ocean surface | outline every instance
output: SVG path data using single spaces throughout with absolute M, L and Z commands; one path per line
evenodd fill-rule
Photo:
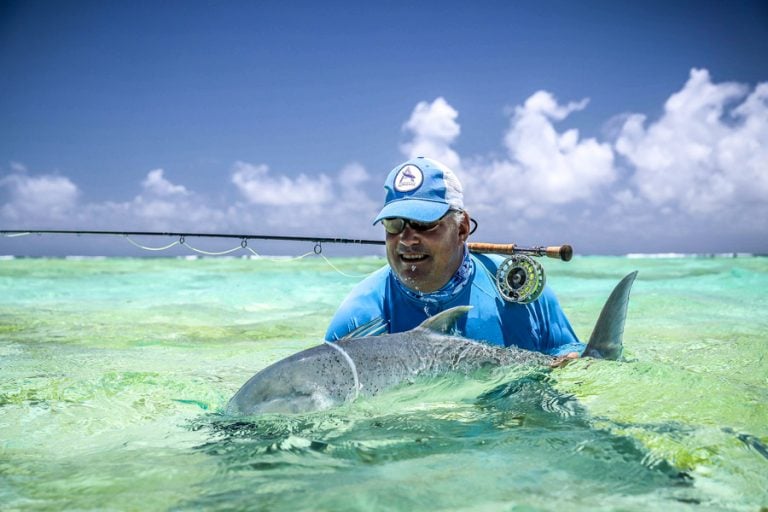
M 576 257 L 570 263 L 544 261 L 548 279 L 581 339 L 587 339 L 604 300 L 621 276 L 638 269 L 625 331 L 625 362 L 583 359 L 551 372 L 514 368 L 419 379 L 372 398 L 363 398 L 333 410 L 311 414 L 232 418 L 222 412 L 227 401 L 252 374 L 277 360 L 318 343 L 336 306 L 361 277 L 385 264 L 380 258 L 332 259 L 335 270 L 320 256 L 296 260 L 217 258 L 0 259 L 0 508 L 4 510 L 357 510 L 589 511 L 604 510 L 761 511 L 768 505 L 768 257 L 665 258 Z

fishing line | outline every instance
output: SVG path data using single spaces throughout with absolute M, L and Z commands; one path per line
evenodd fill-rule
M 179 241 L 175 241 L 165 246 L 159 247 L 151 247 L 142 245 L 132 240 L 129 236 L 125 235 L 124 237 L 128 242 L 137 247 L 144 250 L 151 251 L 163 251 L 169 249 L 175 245 L 179 245 Z
M 222 251 L 215 252 L 207 251 L 200 249 L 198 249 L 185 242 L 184 245 L 194 252 L 204 255 L 209 256 L 220 256 L 232 253 L 239 250 L 243 249 L 242 245 L 231 249 Z
M 256 259 L 269 261 L 272 262 L 281 262 L 288 261 L 288 262 L 300 260 L 315 254 L 313 250 L 299 256 L 291 257 L 287 257 L 271 258 L 267 256 L 261 255 L 249 247 L 245 248 L 252 253 L 256 258 Z
M 344 272 L 339 269 L 326 257 L 321 253 L 319 254 L 326 263 L 338 273 L 346 277 L 355 278 L 361 278 L 366 277 L 370 274 L 362 274 L 364 275 L 356 274 L 348 274 Z

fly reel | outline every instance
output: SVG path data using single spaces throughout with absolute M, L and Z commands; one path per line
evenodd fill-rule
M 515 254 L 504 260 L 497 269 L 496 278 L 497 287 L 502 296 L 506 301 L 515 303 L 526 304 L 533 302 L 540 296 L 544 288 L 546 280 L 543 268 L 540 263 L 529 256 L 522 254 Z

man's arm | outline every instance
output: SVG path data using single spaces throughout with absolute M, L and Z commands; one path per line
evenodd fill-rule
M 579 341 L 569 321 L 561 307 L 554 293 L 548 286 L 538 300 L 540 307 L 536 308 L 542 338 L 540 342 L 540 351 L 555 356 L 562 356 L 577 357 L 583 352 L 585 345 Z

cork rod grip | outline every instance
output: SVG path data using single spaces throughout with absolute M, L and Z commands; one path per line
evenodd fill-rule
M 552 246 L 546 247 L 546 255 L 551 258 L 555 258 L 564 261 L 570 261 L 573 255 L 573 250 L 571 245 L 565 244 L 560 246 Z
M 511 255 L 515 254 L 517 248 L 516 244 L 504 244 L 482 243 L 468 243 L 468 247 L 471 252 L 482 253 L 489 253 L 507 255 Z

